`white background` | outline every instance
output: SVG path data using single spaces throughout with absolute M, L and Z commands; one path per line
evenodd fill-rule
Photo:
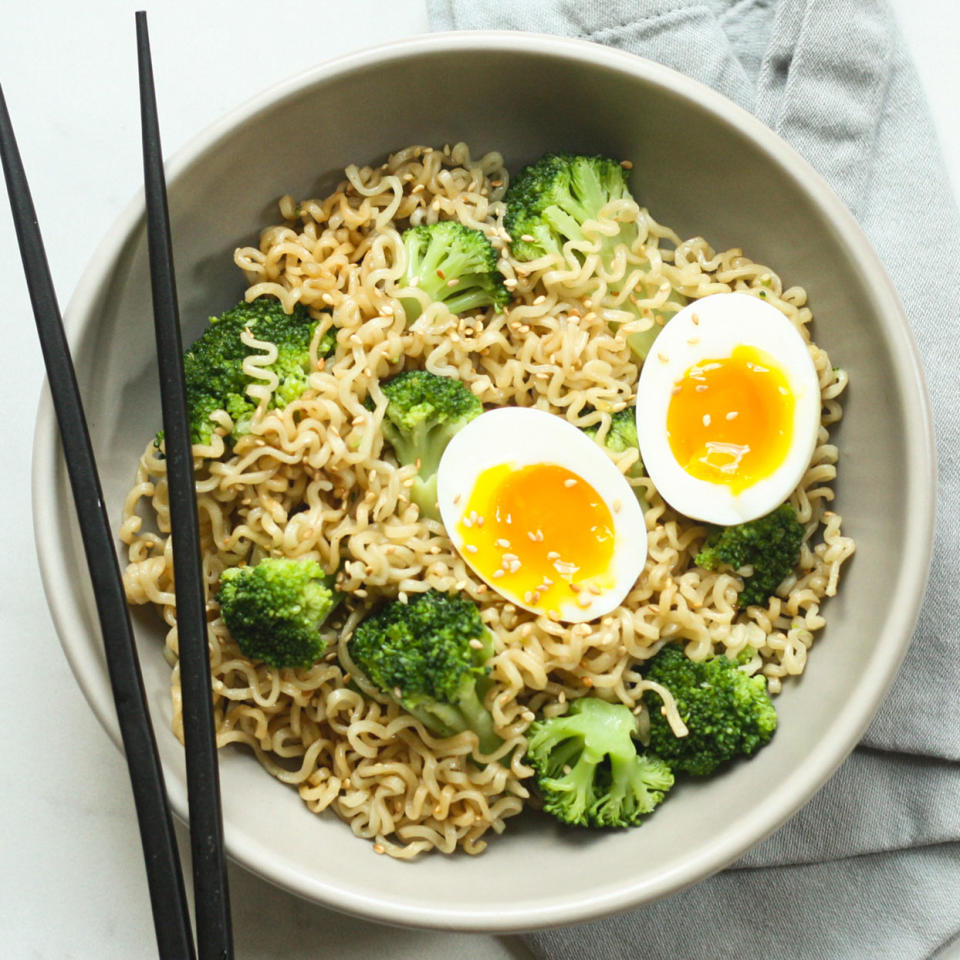
M 0 388 L 9 415 L 0 424 L 0 484 L 7 492 L 0 508 L 6 548 L 0 556 L 1 637 L 3 671 L 0 812 L 0 955 L 12 958 L 124 960 L 155 955 L 148 897 L 124 762 L 88 709 L 60 651 L 43 597 L 32 537 L 29 471 L 34 416 L 43 373 L 8 208 L 0 199 L 0 326 L 5 344 L 23 348 L 5 361 Z M 61 305 L 65 306 L 95 245 L 142 182 L 133 11 L 145 4 L 111 0 L 4 2 L 0 12 L 0 78 L 20 144 Z M 424 0 L 316 0 L 312 3 L 166 0 L 149 11 L 163 143 L 168 156 L 211 121 L 264 87 L 332 56 L 428 30 Z M 332 914 L 280 892 L 239 868 L 230 869 L 238 957 L 260 960 L 337 956 L 340 960 L 462 957 L 481 960 L 528 957 L 516 939 L 393 930 Z M 960 194 L 960 42 L 956 28 L 957 0 L 892 0 L 931 104 L 955 189 Z

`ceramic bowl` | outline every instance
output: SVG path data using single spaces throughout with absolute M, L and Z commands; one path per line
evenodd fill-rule
M 704 235 L 717 250 L 735 246 L 807 290 L 816 316 L 815 337 L 851 374 L 844 419 L 836 433 L 842 467 L 835 500 L 858 547 L 801 679 L 788 683 L 778 700 L 780 727 L 770 747 L 712 780 L 683 786 L 638 830 L 594 833 L 566 830 L 541 815 L 520 816 L 479 857 L 432 855 L 411 864 L 376 855 L 336 817 L 310 814 L 295 792 L 267 775 L 248 751 L 230 748 L 220 754 L 227 851 L 242 865 L 298 895 L 326 906 L 389 923 L 490 931 L 521 930 L 594 918 L 672 893 L 725 866 L 790 817 L 823 784 L 855 744 L 882 699 L 909 643 L 929 561 L 933 503 L 932 441 L 928 405 L 911 335 L 894 290 L 855 220 L 811 167 L 758 121 L 716 93 L 662 66 L 585 42 L 512 33 L 461 33 L 418 38 L 347 56 L 270 89 L 198 136 L 168 164 L 169 196 L 185 340 L 243 289 L 231 252 L 273 220 L 279 195 L 309 196 L 333 184 L 346 164 L 379 161 L 401 145 L 467 142 L 475 153 L 498 149 L 512 170 L 549 150 L 593 151 L 634 160 L 633 191 L 656 218 L 685 236 Z M 160 420 L 142 201 L 138 196 L 121 216 L 92 258 L 65 316 L 114 528 L 138 458 Z M 64 649 L 90 704 L 115 741 L 119 738 L 98 629 L 50 403 L 45 398 L 38 417 L 34 468 L 36 532 L 47 595 Z M 161 653 L 161 627 L 152 611 L 136 609 L 134 618 L 145 683 L 174 810 L 186 818 L 186 791 L 181 747 L 170 732 L 169 668 Z

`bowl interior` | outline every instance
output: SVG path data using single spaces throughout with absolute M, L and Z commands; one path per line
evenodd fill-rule
M 835 768 L 867 724 L 907 645 L 928 559 L 932 476 L 928 416 L 910 337 L 893 292 L 852 219 L 805 164 L 753 119 L 710 91 L 655 65 L 585 43 L 511 35 L 460 34 L 415 40 L 346 58 L 275 89 L 208 131 L 169 165 L 169 194 L 185 340 L 199 332 L 206 318 L 236 301 L 245 286 L 231 253 L 276 217 L 275 201 L 283 192 L 305 197 L 333 184 L 345 164 L 379 161 L 401 145 L 467 142 L 474 153 L 499 149 L 512 169 L 550 149 L 598 152 L 634 160 L 633 189 L 642 205 L 683 236 L 704 235 L 717 250 L 734 245 L 808 291 L 816 317 L 815 337 L 851 374 L 844 421 L 834 436 L 842 451 L 836 506 L 859 545 L 802 680 L 788 684 L 778 701 L 781 724 L 772 746 L 747 763 L 703 784 L 683 785 L 640 830 L 590 834 L 562 830 L 536 814 L 514 819 L 480 858 L 432 856 L 411 864 L 376 856 L 332 815 L 316 818 L 293 791 L 269 777 L 248 753 L 230 748 L 220 755 L 228 850 L 244 865 L 298 894 L 339 909 L 390 922 L 506 931 L 581 920 L 667 894 L 723 866 L 794 812 Z M 142 201 L 135 202 L 99 248 L 67 315 L 107 504 L 115 527 L 143 445 L 160 424 Z M 116 741 L 117 732 L 93 605 L 69 497 L 50 407 L 45 402 L 38 425 L 35 513 L 41 559 L 49 598 L 65 649 L 90 701 Z M 133 610 L 144 676 L 173 804 L 182 817 L 186 808 L 182 751 L 170 732 L 169 669 L 161 654 L 162 625 L 150 609 Z

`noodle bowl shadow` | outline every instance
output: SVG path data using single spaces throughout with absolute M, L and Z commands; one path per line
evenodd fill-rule
M 466 930 L 511 931 L 586 920 L 670 894 L 722 868 L 781 824 L 817 790 L 853 747 L 878 706 L 907 648 L 928 568 L 934 496 L 932 438 L 925 391 L 908 327 L 892 286 L 853 218 L 810 167 L 759 122 L 709 89 L 660 66 L 585 42 L 515 34 L 460 33 L 419 38 L 346 57 L 276 86 L 203 133 L 167 165 L 185 340 L 240 296 L 244 285 L 228 251 L 263 225 L 264 204 L 281 194 L 308 195 L 327 170 L 379 160 L 402 145 L 467 142 L 475 154 L 497 148 L 512 169 L 550 149 L 598 152 L 634 160 L 632 184 L 639 203 L 683 236 L 704 235 L 716 249 L 734 246 L 807 289 L 816 318 L 813 336 L 851 375 L 844 419 L 834 437 L 842 452 L 836 500 L 858 548 L 801 680 L 787 683 L 777 702 L 781 727 L 769 748 L 708 782 L 683 784 L 641 828 L 564 836 L 553 822 L 533 812 L 512 820 L 481 857 L 431 855 L 411 864 L 376 856 L 335 815 L 314 816 L 295 793 L 266 774 L 248 751 L 230 748 L 220 752 L 225 832 L 229 853 L 246 868 L 303 897 L 336 909 L 391 923 Z M 65 317 L 115 530 L 138 456 L 160 423 L 142 199 L 136 199 L 105 238 L 82 279 Z M 66 653 L 91 706 L 116 743 L 119 738 L 93 603 L 74 517 L 49 397 L 39 412 L 34 463 L 35 526 L 47 597 Z M 186 819 L 186 790 L 181 747 L 170 731 L 169 668 L 162 654 L 163 627 L 157 616 L 134 617 L 146 687 L 173 806 Z M 437 102 L 436 81 L 442 75 L 446 94 Z

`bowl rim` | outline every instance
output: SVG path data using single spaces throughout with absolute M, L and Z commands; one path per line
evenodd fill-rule
M 513 31 L 459 31 L 419 35 L 359 50 L 322 63 L 269 86 L 193 136 L 166 162 L 167 182 L 173 185 L 185 169 L 241 124 L 308 89 L 340 75 L 407 58 L 454 51 L 530 54 L 604 67 L 659 86 L 713 114 L 722 123 L 733 124 L 829 217 L 870 289 L 892 345 L 892 357 L 904 396 L 914 401 L 909 407 L 914 429 L 906 439 L 910 455 L 912 532 L 900 571 L 904 601 L 895 607 L 853 697 L 836 713 L 831 732 L 761 803 L 751 820 L 675 869 L 646 882 L 603 890 L 596 894 L 503 908 L 451 909 L 440 905 L 400 906 L 388 895 L 348 892 L 270 859 L 270 851 L 253 838 L 224 829 L 228 855 L 250 871 L 296 895 L 348 914 L 397 925 L 495 933 L 514 932 L 581 922 L 639 906 L 678 891 L 722 869 L 791 818 L 829 778 L 855 746 L 885 696 L 906 653 L 924 593 L 932 550 L 936 493 L 935 446 L 929 398 L 914 338 L 896 290 L 860 226 L 824 179 L 793 148 L 751 114 L 710 87 L 655 62 L 585 40 Z M 51 397 L 45 379 L 37 413 L 32 464 L 32 507 L 41 579 L 61 646 L 89 705 L 118 749 L 122 749 L 110 686 L 96 646 L 76 625 L 83 622 L 83 608 L 70 585 L 74 571 L 66 562 L 63 532 L 43 523 L 43 505 L 63 498 L 63 463 Z M 103 265 L 111 264 L 144 218 L 143 190 L 134 195 L 97 246 L 80 279 L 63 317 L 69 341 L 75 342 L 85 331 L 92 307 L 109 280 Z M 172 810 L 183 823 L 188 822 L 186 793 L 180 781 L 164 770 Z

